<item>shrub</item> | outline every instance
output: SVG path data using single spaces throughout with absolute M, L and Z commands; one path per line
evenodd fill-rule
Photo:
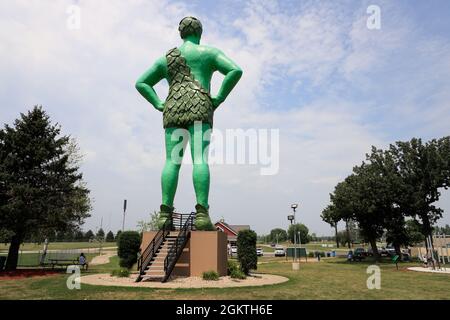
M 227 275 L 231 275 L 233 272 L 238 271 L 239 271 L 239 267 L 238 263 L 232 260 L 228 260 L 227 265 Z
M 233 269 L 230 274 L 230 277 L 234 279 L 246 279 L 246 276 L 241 270 L 237 269 Z
M 118 239 L 118 255 L 120 259 L 119 265 L 126 268 L 130 269 L 137 260 L 137 255 L 139 251 L 141 240 L 139 233 L 135 231 L 126 231 L 121 233 Z
M 308 257 L 313 258 L 315 256 L 314 252 L 309 252 L 308 255 Z
M 215 271 L 206 271 L 202 273 L 202 276 L 203 280 L 211 280 L 215 281 L 219 280 L 219 274 Z
M 129 277 L 130 273 L 131 272 L 127 269 L 116 269 L 118 270 L 114 270 L 111 272 L 111 276 L 120 277 Z
M 242 230 L 238 232 L 237 240 L 237 244 L 238 258 L 240 265 L 241 270 L 244 274 L 248 275 L 250 270 L 256 270 L 257 268 L 256 240 L 257 236 L 255 232 L 251 230 Z

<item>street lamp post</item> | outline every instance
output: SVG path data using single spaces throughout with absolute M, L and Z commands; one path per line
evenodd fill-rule
M 294 232 L 294 261 L 297 261 L 297 244 L 295 230 L 293 230 Z M 296 225 L 296 210 L 298 206 L 298 204 L 292 204 L 291 207 L 293 209 L 293 213 L 294 219 L 293 217 L 294 229 Z
M 297 235 L 295 231 L 296 230 L 293 230 L 294 234 L 294 257 L 293 268 L 294 270 L 298 270 L 299 266 L 297 260 L 297 241 L 296 239 Z M 293 215 L 288 215 L 288 219 L 291 223 L 291 225 L 294 224 L 295 226 L 296 222 L 296 209 L 298 208 L 298 204 L 292 204 L 291 207 L 293 210 Z

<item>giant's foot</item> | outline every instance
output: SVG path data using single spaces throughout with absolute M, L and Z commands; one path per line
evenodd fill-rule
M 172 215 L 174 208 L 163 204 L 160 207 L 160 212 L 159 217 L 157 223 L 158 230 L 162 229 L 162 228 L 166 222 L 167 221 L 172 219 Z
M 195 207 L 196 211 L 195 226 L 196 230 L 207 231 L 214 231 L 215 229 L 211 221 L 209 216 L 208 209 L 203 206 L 199 204 L 198 203 Z

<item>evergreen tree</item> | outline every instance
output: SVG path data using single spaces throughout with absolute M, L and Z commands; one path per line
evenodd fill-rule
M 114 235 L 112 231 L 109 231 L 106 236 L 106 242 L 114 242 Z
M 93 230 L 88 230 L 84 235 L 84 240 L 87 241 L 92 241 L 90 240 L 94 239 L 95 236 L 93 232 L 91 231 Z
M 118 230 L 115 237 L 115 239 L 116 243 L 119 239 L 120 235 L 122 232 L 121 230 Z
M 104 241 L 105 237 L 105 233 L 103 229 L 101 228 L 97 231 L 96 238 L 99 241 Z
M 13 126 L 5 125 L 4 129 L 0 130 L 0 225 L 12 233 L 6 266 L 7 271 L 16 269 L 20 244 L 30 235 L 45 234 L 50 234 L 54 231 L 64 231 L 72 229 L 82 223 L 90 214 L 89 190 L 82 184 L 82 174 L 78 171 L 79 167 L 71 164 L 68 150 L 69 140 L 68 136 L 60 136 L 60 126 L 51 124 L 49 117 L 40 106 L 33 109 L 16 120 Z
M 242 230 L 238 232 L 237 241 L 237 248 L 238 260 L 240 263 L 241 271 L 247 275 L 248 275 L 250 270 L 256 270 L 257 268 L 256 240 L 257 236 L 255 232 L 251 230 Z

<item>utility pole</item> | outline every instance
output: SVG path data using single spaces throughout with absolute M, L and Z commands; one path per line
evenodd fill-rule
M 127 206 L 127 201 L 125 198 L 123 206 L 123 218 L 122 229 L 122 233 L 124 230 L 125 221 L 125 217 Z
M 105 239 L 100 239 L 100 247 L 99 254 L 103 253 L 102 252 L 102 248 L 103 240 Z M 101 222 L 100 229 L 104 231 L 102 228 L 103 222 L 103 217 L 101 217 Z

